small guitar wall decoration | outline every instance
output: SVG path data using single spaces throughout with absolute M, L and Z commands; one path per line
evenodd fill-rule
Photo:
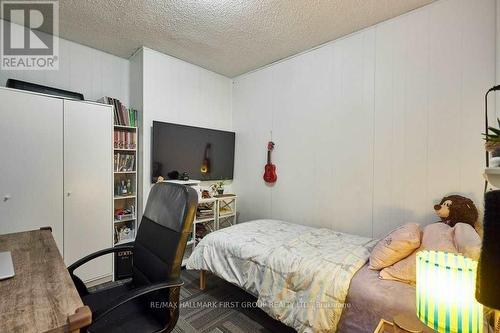
M 277 180 L 276 167 L 275 165 L 271 163 L 271 153 L 274 149 L 275 145 L 271 140 L 268 144 L 267 149 L 267 163 L 265 166 L 265 172 L 263 176 L 264 181 L 271 184 L 275 183 Z
M 207 143 L 205 149 L 204 154 L 204 158 L 201 165 L 200 172 L 203 174 L 207 174 L 210 172 L 210 168 L 209 149 L 211 148 L 211 144 L 209 143 Z

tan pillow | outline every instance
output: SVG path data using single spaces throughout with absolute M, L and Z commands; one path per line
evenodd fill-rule
M 415 284 L 416 276 L 416 252 L 423 250 L 431 250 L 457 253 L 457 250 L 454 244 L 454 229 L 446 224 L 442 223 L 434 223 L 425 227 L 423 233 L 422 242 L 420 248 L 414 251 L 411 255 L 389 267 L 385 268 L 380 272 L 379 277 L 383 279 L 399 281 L 410 284 Z
M 421 240 L 421 230 L 419 224 L 414 223 L 410 223 L 401 226 L 389 233 L 384 239 L 380 240 L 370 254 L 369 263 L 369 268 L 376 270 L 380 270 L 393 264 L 408 256 L 416 249 L 420 246 Z
M 457 250 L 459 252 L 465 256 L 473 259 L 478 260 L 480 255 L 481 245 L 481 239 L 479 235 L 476 231 L 471 225 L 463 223 L 457 223 L 454 227 L 454 243 Z
M 456 253 L 457 250 L 454 244 L 454 229 L 448 225 L 444 223 L 439 222 L 428 225 L 424 228 L 421 247 L 427 250 L 441 251 L 448 252 Z

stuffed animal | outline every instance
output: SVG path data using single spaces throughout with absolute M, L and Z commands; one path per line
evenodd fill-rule
M 456 223 L 465 223 L 470 225 L 474 228 L 478 219 L 478 211 L 472 200 L 468 198 L 458 195 L 451 195 L 443 198 L 439 204 L 434 206 L 434 209 L 437 215 L 441 218 L 441 222 L 445 223 L 452 227 L 454 227 Z

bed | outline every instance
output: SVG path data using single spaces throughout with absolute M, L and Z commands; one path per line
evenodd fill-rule
M 368 269 L 366 263 L 370 252 L 377 241 L 369 238 L 336 232 L 330 229 L 316 228 L 275 220 L 256 220 L 235 225 L 209 234 L 198 244 L 187 263 L 186 268 L 190 269 L 210 272 L 242 288 L 257 297 L 257 305 L 272 317 L 301 332 L 372 332 L 381 318 L 391 319 L 396 313 L 415 313 L 414 305 L 415 292 L 413 287 L 399 282 L 379 280 L 377 273 Z
M 346 301 L 349 306 L 344 309 L 339 323 L 337 332 L 341 333 L 364 332 L 373 332 L 381 318 L 385 319 L 390 321 L 393 317 L 399 314 L 405 314 L 409 316 L 414 316 L 416 312 L 415 303 L 415 288 L 407 284 L 400 282 L 387 280 L 383 280 L 378 277 L 378 271 L 374 271 L 368 268 L 368 264 L 365 264 L 353 277 L 351 281 Z M 434 332 L 433 330 L 424 328 L 424 332 Z

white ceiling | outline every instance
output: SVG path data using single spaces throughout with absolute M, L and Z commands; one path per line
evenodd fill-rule
M 60 35 L 67 39 L 126 58 L 130 57 L 137 48 L 144 46 L 184 60 L 229 77 L 239 75 L 396 16 L 427 4 L 434 0 L 159 0 L 60 0 Z

